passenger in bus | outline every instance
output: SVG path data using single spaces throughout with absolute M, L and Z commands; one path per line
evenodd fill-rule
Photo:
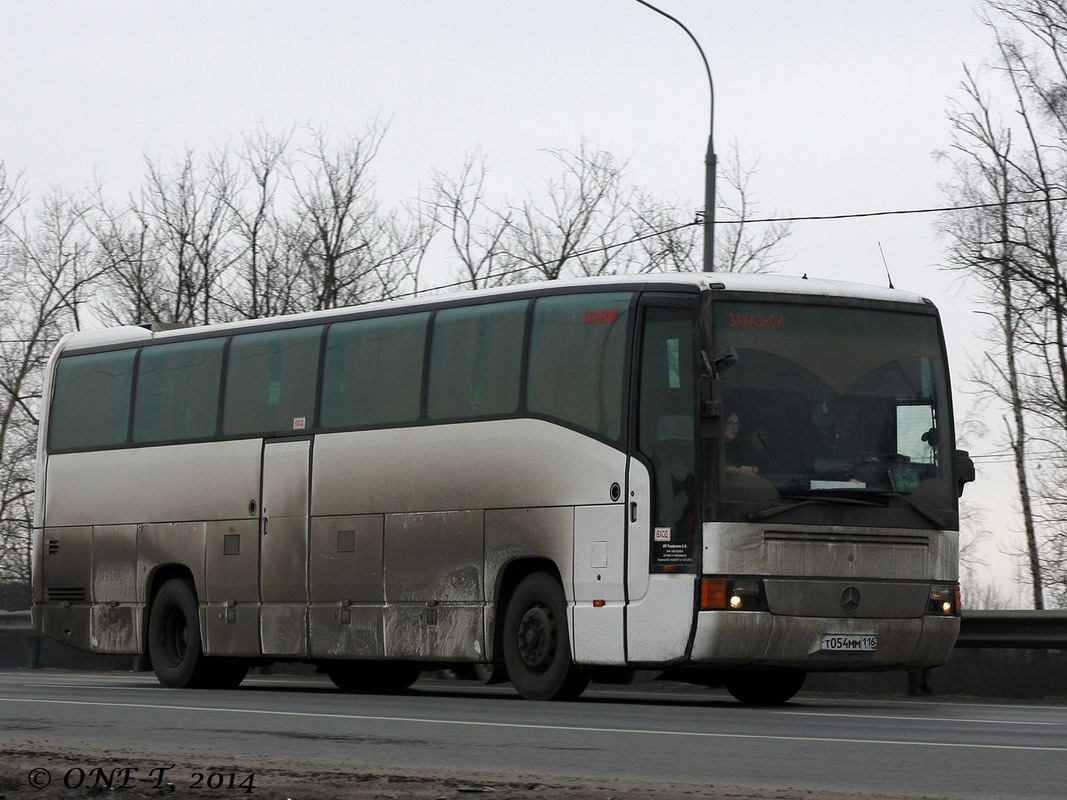
M 745 461 L 751 461 L 743 451 L 742 442 L 739 436 L 741 428 L 740 418 L 738 412 L 730 412 L 725 419 L 724 432 L 727 475 L 746 474 L 758 474 L 760 470 L 757 465 L 750 463 L 741 463 Z
M 743 437 L 741 418 L 737 412 L 728 412 L 724 420 L 724 437 L 725 461 L 722 503 L 728 517 L 732 519 L 745 519 L 747 514 L 775 504 L 779 496 L 775 487 L 765 476 L 760 474 L 760 468 L 748 446 L 751 433 Z

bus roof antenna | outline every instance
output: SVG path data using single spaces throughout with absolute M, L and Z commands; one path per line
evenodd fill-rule
M 895 289 L 892 279 L 886 258 L 880 240 L 877 244 L 881 255 L 888 280 L 888 284 L 890 289 Z

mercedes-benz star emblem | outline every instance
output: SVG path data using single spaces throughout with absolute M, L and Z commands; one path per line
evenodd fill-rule
M 859 590 L 853 586 L 848 586 L 843 591 L 840 598 L 840 603 L 843 610 L 848 613 L 852 613 L 856 611 L 860 605 L 861 597 Z

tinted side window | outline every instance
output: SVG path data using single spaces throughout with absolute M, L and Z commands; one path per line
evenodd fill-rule
M 512 413 L 518 410 L 523 338 L 528 302 L 513 301 L 480 306 L 449 309 L 438 312 L 434 321 L 430 367 L 428 413 L 431 419 L 459 418 Z
M 227 365 L 223 431 L 225 435 L 283 433 L 308 427 L 312 424 L 315 407 L 319 348 L 323 327 L 315 326 L 237 335 L 233 337 L 227 358 Z
M 49 443 L 52 450 L 69 450 L 123 445 L 127 440 L 133 370 L 136 349 L 62 357 L 58 363 L 50 417 L 50 432 Z
M 133 441 L 141 443 L 211 437 L 216 428 L 224 338 L 179 342 L 143 348 L 138 366 L 134 412 Z
M 428 312 L 393 317 L 350 321 L 332 325 L 327 336 L 324 366 L 321 423 L 324 427 L 339 427 L 390 424 L 415 421 L 419 416 Z
M 546 414 L 614 439 L 621 435 L 625 350 L 631 293 L 598 293 L 542 298 L 535 303 L 528 377 L 527 403 L 530 411 Z
M 697 494 L 696 471 L 696 366 L 693 350 L 694 310 L 685 308 L 649 307 L 644 312 L 638 414 L 638 444 L 652 466 L 654 527 L 659 535 L 652 540 L 652 564 L 659 567 L 692 563 L 696 527 L 695 513 Z M 669 536 L 663 537 L 663 528 L 669 529 Z

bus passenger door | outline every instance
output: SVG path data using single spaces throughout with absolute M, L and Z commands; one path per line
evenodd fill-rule
M 263 655 L 308 655 L 308 561 L 310 462 L 311 440 L 265 441 L 263 450 L 262 489 L 260 508 L 260 643 Z
M 628 471 L 628 559 L 627 660 L 632 662 L 669 663 L 685 658 L 694 617 L 695 576 L 700 564 L 700 549 L 696 455 L 696 392 L 697 362 L 695 351 L 696 298 L 690 296 L 646 295 L 642 299 L 638 353 L 638 390 L 632 418 L 634 448 Z

